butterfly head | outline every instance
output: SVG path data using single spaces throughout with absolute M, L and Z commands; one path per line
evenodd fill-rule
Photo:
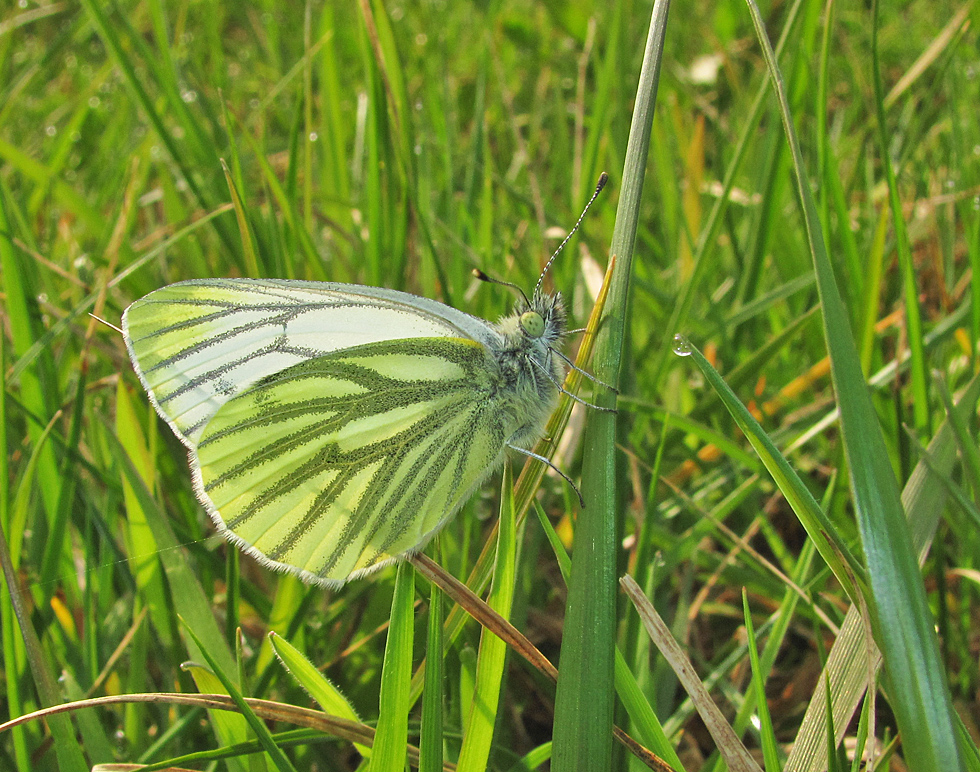
M 559 293 L 552 294 L 536 291 L 529 301 L 522 297 L 515 305 L 513 319 L 515 319 L 517 328 L 524 337 L 532 341 L 540 341 L 547 347 L 561 340 L 567 330 L 566 313 L 563 301 Z

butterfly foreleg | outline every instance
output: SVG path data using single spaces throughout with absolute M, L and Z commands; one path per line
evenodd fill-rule
M 607 389 L 618 395 L 620 391 L 615 387 L 601 380 L 587 371 L 576 366 L 572 360 L 557 349 L 549 348 L 549 352 L 554 354 L 564 361 L 569 367 L 582 375 L 594 383 Z
M 587 407 L 604 412 L 616 413 L 618 411 L 614 408 L 610 408 L 594 404 L 589 402 L 566 390 L 561 383 L 547 366 L 532 358 L 531 360 L 536 367 L 545 374 L 548 379 L 556 388 L 561 393 L 567 396 L 573 400 Z M 580 371 L 579 368 L 573 368 Z M 548 350 L 553 352 L 553 349 Z

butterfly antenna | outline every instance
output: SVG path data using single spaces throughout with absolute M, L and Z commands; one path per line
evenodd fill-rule
M 471 272 L 478 280 L 507 287 L 513 290 L 523 298 L 526 306 L 530 307 L 530 302 L 527 297 L 522 288 L 516 284 L 491 277 L 479 269 L 475 268 Z
M 604 187 L 608 180 L 608 173 L 602 172 L 597 183 L 594 193 L 586 204 L 580 216 L 574 226 L 559 245 L 547 262 L 539 277 L 538 281 L 534 289 L 535 295 L 539 291 L 545 276 L 553 262 L 568 242 L 578 229 L 582 222 L 590 207 Z
M 93 319 L 98 322 L 99 322 L 113 330 L 122 335 L 123 333 L 122 329 L 112 324 L 106 320 L 91 313 L 87 314 Z

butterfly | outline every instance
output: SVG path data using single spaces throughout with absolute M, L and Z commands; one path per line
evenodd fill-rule
M 503 459 L 507 447 L 540 458 L 522 447 L 538 438 L 557 401 L 568 360 L 560 349 L 568 329 L 562 296 L 541 290 L 544 271 L 530 299 L 521 293 L 512 313 L 493 324 L 433 300 L 394 290 L 348 284 L 289 280 L 207 279 L 180 282 L 152 292 L 124 310 L 122 328 L 131 361 L 153 405 L 188 450 L 195 493 L 222 534 L 267 567 L 297 575 L 305 581 L 335 588 L 423 548 Z

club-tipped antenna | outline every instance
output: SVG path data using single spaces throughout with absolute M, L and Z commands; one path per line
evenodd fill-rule
M 536 295 L 540 289 L 546 274 L 555 259 L 578 229 L 582 222 L 590 207 L 602 190 L 608 180 L 608 173 L 602 172 L 599 178 L 594 192 L 584 208 L 576 223 L 556 249 L 547 262 L 539 277 L 534 289 Z
M 516 284 L 491 277 L 481 270 L 477 268 L 473 268 L 472 273 L 474 277 L 481 281 L 507 287 L 513 290 L 521 296 L 527 306 L 530 307 L 530 302 L 522 288 Z

